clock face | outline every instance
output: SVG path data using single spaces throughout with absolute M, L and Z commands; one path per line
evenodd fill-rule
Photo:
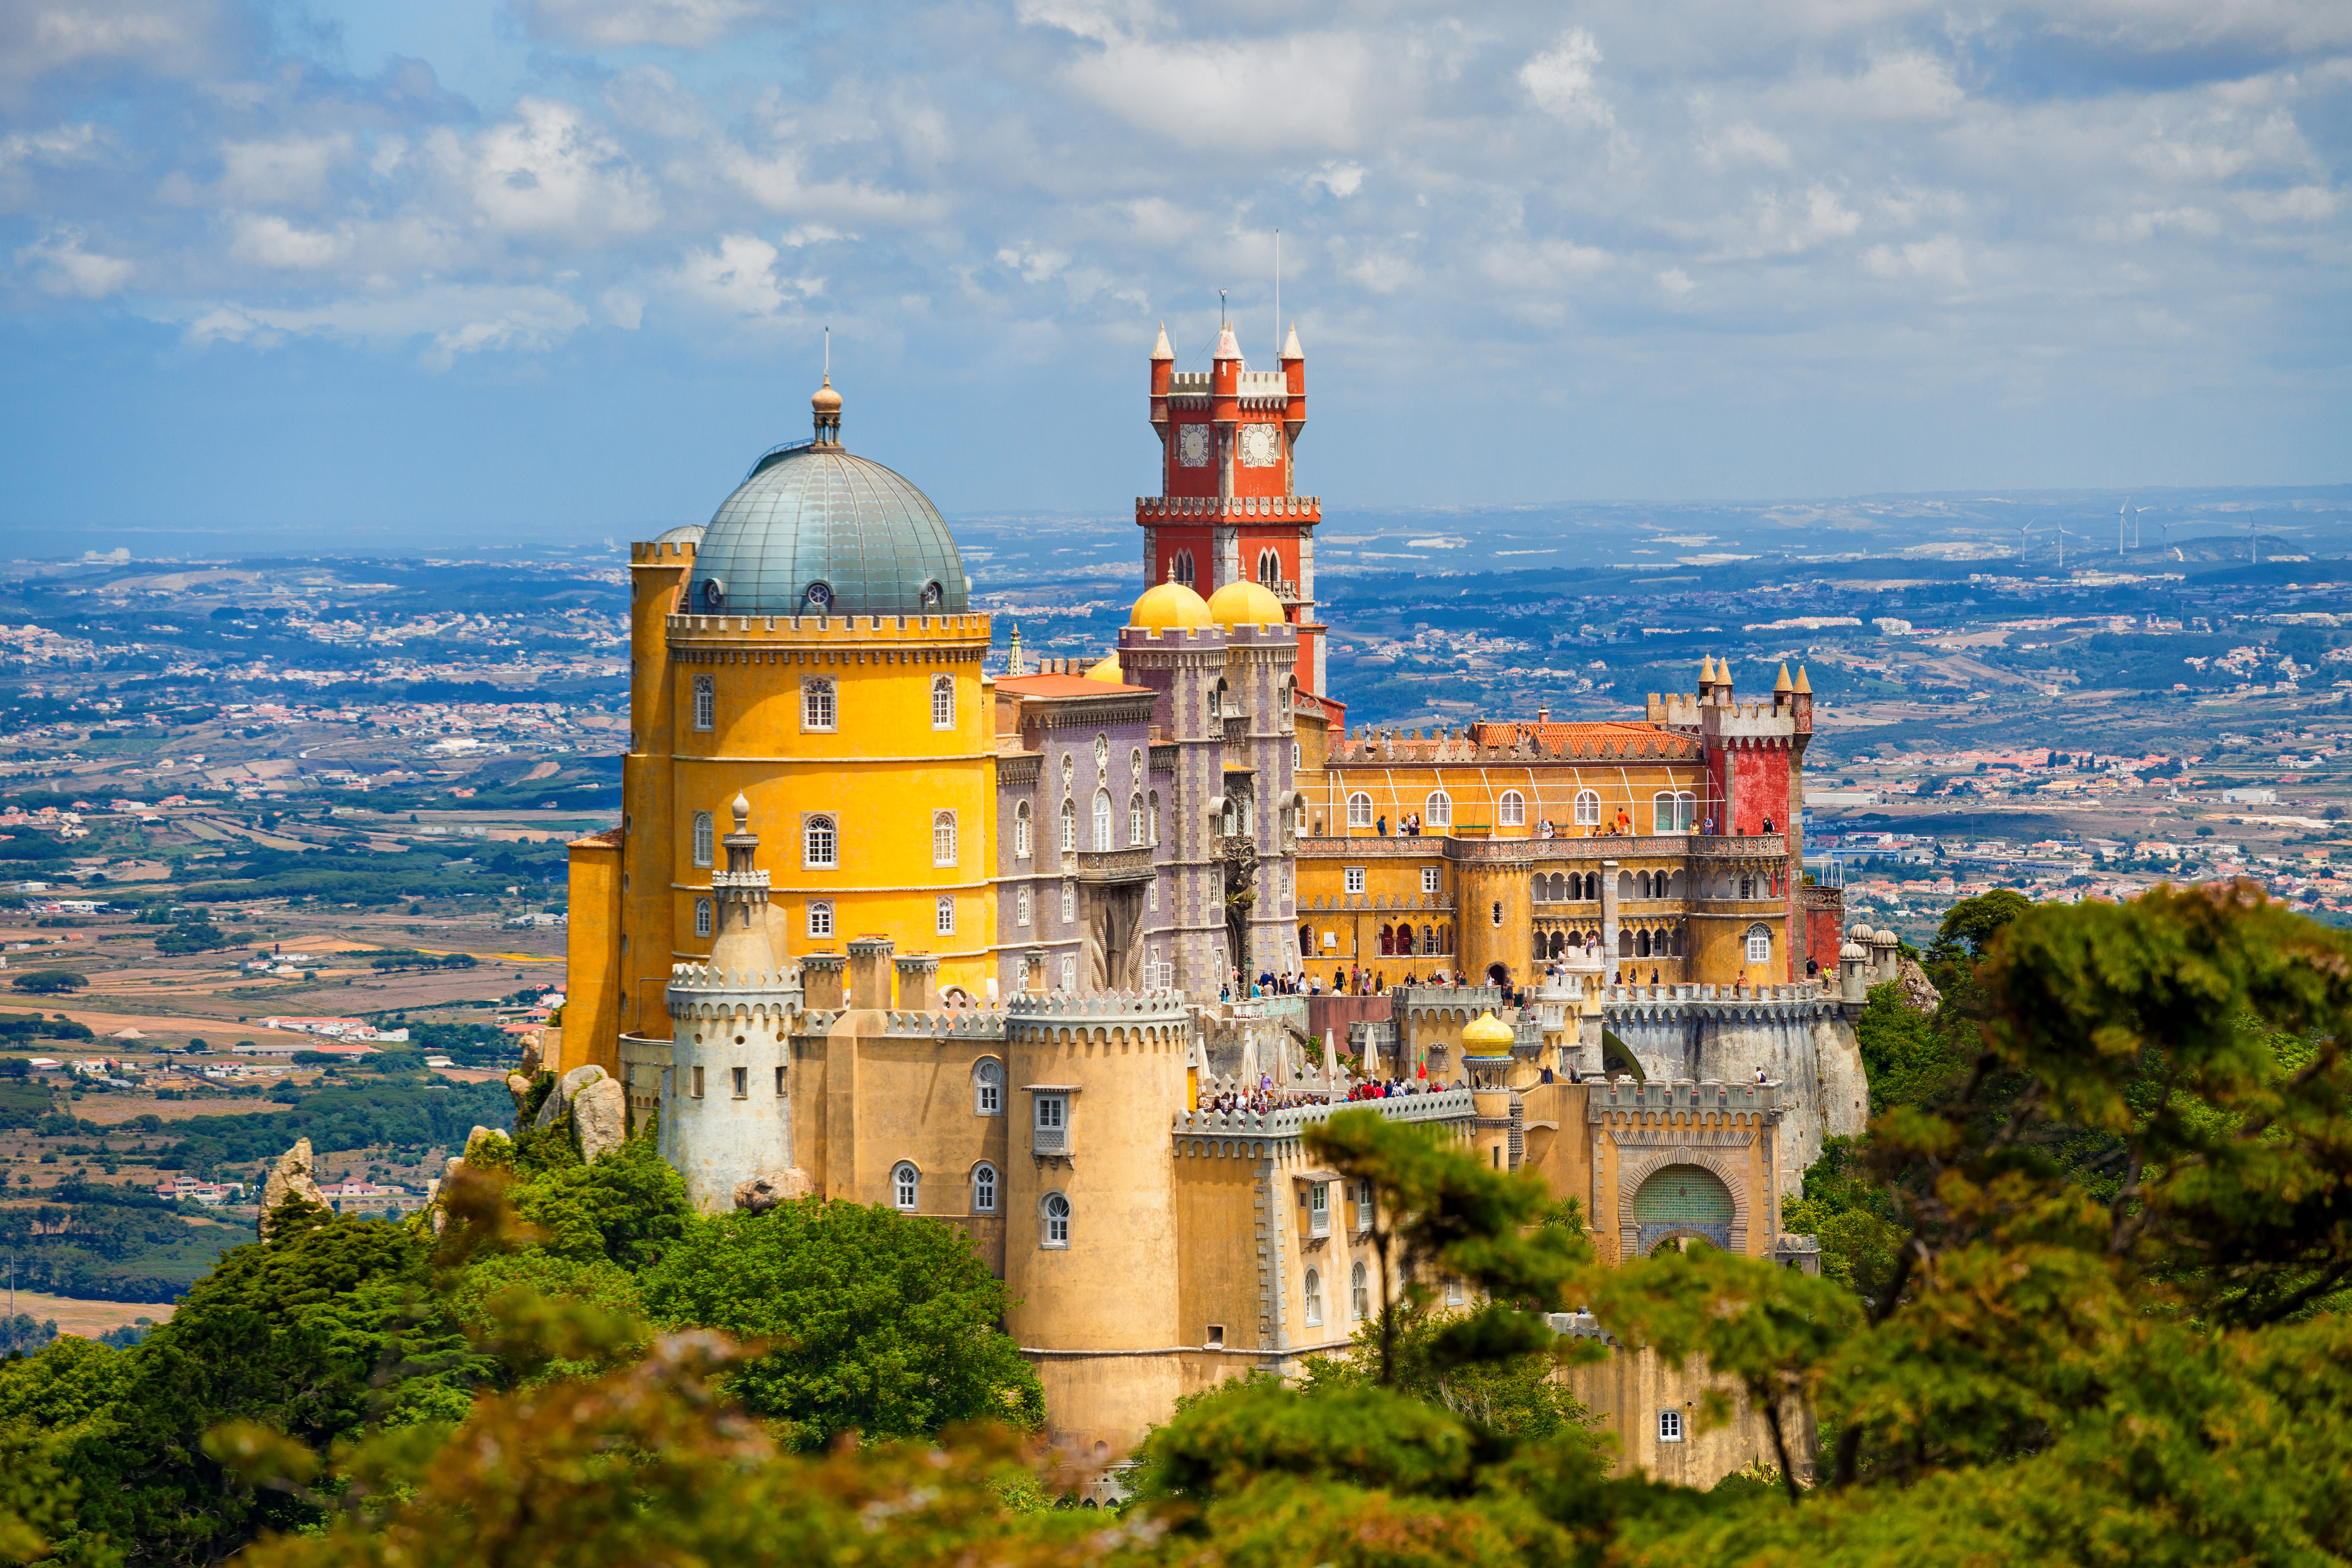
M 1209 462 L 1209 431 L 1205 426 L 1193 425 L 1181 427 L 1178 433 L 1178 457 L 1181 466 L 1192 468 L 1206 467 Z
M 1241 463 L 1247 468 L 1269 468 L 1278 464 L 1280 454 L 1280 441 L 1276 426 L 1266 424 L 1244 426 L 1239 436 L 1239 452 Z

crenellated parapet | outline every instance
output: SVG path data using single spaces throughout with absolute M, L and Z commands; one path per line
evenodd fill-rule
M 1261 518 L 1308 524 L 1318 523 L 1322 518 L 1319 496 L 1189 496 L 1137 497 L 1136 520 L 1139 524 L 1192 521 L 1234 521 Z
M 1590 1084 L 1586 1098 L 1588 1121 L 1600 1122 L 1622 1115 L 1716 1112 L 1730 1114 L 1777 1115 L 1781 1110 L 1779 1082 L 1729 1082 L 1707 1079 L 1685 1079 L 1651 1083 L 1621 1079 Z
M 1307 1126 L 1324 1121 L 1339 1110 L 1369 1109 L 1395 1122 L 1468 1122 L 1476 1115 L 1472 1090 L 1465 1089 L 1373 1100 L 1296 1105 L 1261 1112 L 1181 1111 L 1175 1117 L 1171 1131 L 1175 1138 L 1240 1138 L 1296 1139 Z

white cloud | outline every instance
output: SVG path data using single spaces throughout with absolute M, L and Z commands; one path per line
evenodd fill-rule
M 1065 269 L 1072 259 L 1068 254 L 1055 250 L 1033 248 L 1015 246 L 1000 248 L 995 258 L 1001 264 L 1019 273 L 1024 281 L 1034 285 L 1045 281 Z
M 215 68 L 241 24 L 226 0 L 12 0 L 0 7 L 0 98 L 59 73 L 83 74 L 110 67 L 162 76 L 194 76 Z
M 1105 26 L 1098 44 L 1064 67 L 1064 78 L 1081 97 L 1131 125 L 1181 145 L 1260 153 L 1270 148 L 1353 148 L 1370 133 L 1376 114 L 1397 111 L 1402 83 L 1379 68 L 1370 39 L 1359 32 L 1330 32 L 1235 42 L 1148 41 Z
M 1309 184 L 1319 184 L 1334 196 L 1342 199 L 1355 195 L 1361 187 L 1366 171 L 1359 164 L 1336 161 L 1327 161 L 1318 172 L 1309 176 Z
M 1562 34 L 1553 47 L 1528 59 L 1518 72 L 1518 79 L 1538 109 L 1570 124 L 1593 129 L 1608 129 L 1615 124 L 1614 110 L 1595 89 L 1595 68 L 1603 57 L 1592 34 L 1583 28 L 1572 28 Z
M 624 47 L 650 45 L 687 48 L 703 48 L 752 25 L 777 17 L 782 8 L 756 0 L 509 0 L 509 6 L 530 37 L 592 47 Z
M 1770 256 L 1792 256 L 1805 253 L 1831 241 L 1853 235 L 1861 227 L 1862 215 L 1845 206 L 1837 193 L 1825 184 L 1817 183 L 1798 198 L 1774 192 L 1759 193 L 1745 214 L 1727 214 L 1715 226 L 1722 247 L 1706 259 L 1756 259 Z
M 618 142 L 592 124 L 577 106 L 548 98 L 526 97 L 519 102 L 515 118 L 483 132 L 471 146 L 462 146 L 447 132 L 438 133 L 436 150 L 443 164 L 468 183 L 477 212 L 497 231 L 584 243 L 646 231 L 662 216 L 658 187 L 636 166 Z
M 2238 192 L 2234 199 L 2250 216 L 2260 222 L 2272 223 L 2283 222 L 2316 223 L 2333 216 L 2341 203 L 2337 194 L 2323 187 L 2307 185 L 2277 192 Z
M 1696 286 L 1689 277 L 1679 268 L 1670 268 L 1658 273 L 1655 279 L 1659 286 L 1669 293 L 1678 297 L 1690 293 Z
M 1873 247 L 1863 255 L 1865 268 L 1877 276 L 1892 279 L 1913 276 L 1960 289 L 1968 288 L 1969 282 L 1960 245 L 1956 237 L 1947 235 L 1922 241 L 1896 246 L 1883 244 Z
M 394 345 L 428 340 L 417 361 L 429 371 L 446 371 L 459 355 L 502 350 L 538 353 L 555 347 L 589 322 L 587 312 L 565 294 L 551 288 L 440 285 L 394 295 L 355 296 L 298 308 L 222 301 L 194 308 L 184 320 L 184 337 L 196 346 L 222 341 L 268 346 L 289 336 L 315 336 Z
M 273 215 L 243 215 L 236 222 L 237 232 L 231 253 L 263 267 L 277 269 L 307 270 L 328 267 L 348 256 L 352 244 L 349 231 L 339 233 L 299 229 L 283 217 Z
M 313 204 L 326 195 L 334 169 L 352 158 L 352 141 L 348 133 L 338 132 L 326 135 L 227 143 L 220 149 L 224 174 L 208 197 L 224 205 L 251 207 Z
M 1758 165 L 1784 169 L 1790 165 L 1790 148 L 1781 138 L 1745 120 L 1706 135 L 1697 145 L 1700 157 L 1712 168 L 1744 165 Z
M 126 285 L 137 268 L 132 261 L 83 249 L 86 235 L 79 228 L 58 228 L 46 233 L 40 239 L 14 252 L 17 263 L 29 270 L 35 287 L 50 295 L 96 300 L 115 292 Z

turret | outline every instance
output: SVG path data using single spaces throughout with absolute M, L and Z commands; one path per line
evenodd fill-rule
M 841 441 L 840 432 L 842 402 L 841 395 L 830 386 L 828 372 L 820 388 L 812 397 L 814 433 L 814 439 L 817 444 L 838 446 Z
M 1151 403 L 1150 417 L 1155 427 L 1164 430 L 1167 419 L 1166 401 L 1171 382 L 1175 354 L 1162 321 L 1150 357 L 1150 384 Z
M 1285 413 L 1285 426 L 1288 442 L 1294 448 L 1306 421 L 1306 401 L 1304 356 L 1294 322 L 1278 358 L 1288 396 Z
M 1792 700 L 1793 684 L 1784 661 L 1780 667 L 1774 689 L 1773 710 L 1776 715 L 1790 712 Z

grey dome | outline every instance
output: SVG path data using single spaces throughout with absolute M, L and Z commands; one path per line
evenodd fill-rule
M 658 535 L 653 542 L 659 544 L 691 542 L 698 545 L 704 535 L 704 524 L 686 524 L 674 527 Z
M 969 607 L 965 574 L 955 542 L 939 511 L 918 488 L 887 467 L 847 453 L 837 444 L 808 443 L 769 453 L 718 510 L 704 532 L 688 585 L 685 614 L 874 615 L 962 613 Z

